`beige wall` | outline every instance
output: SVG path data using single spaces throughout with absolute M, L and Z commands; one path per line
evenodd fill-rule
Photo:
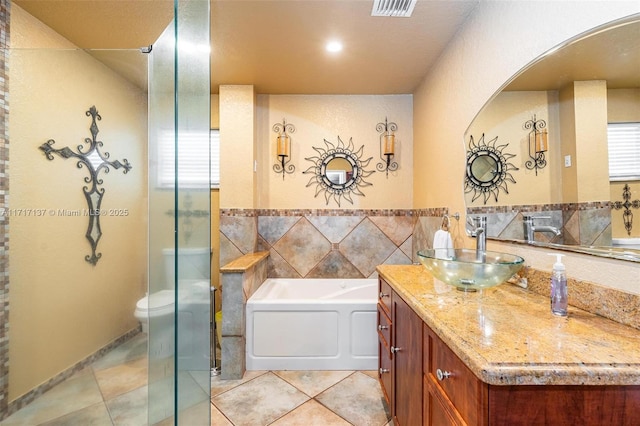
M 637 1 L 559 2 L 548 1 L 544 2 L 480 2 L 477 8 L 414 93 L 414 206 L 419 209 L 434 206 L 446 206 L 452 211 L 465 212 L 463 185 L 465 154 L 463 136 L 470 123 L 486 102 L 519 70 L 549 49 L 576 35 L 607 22 L 640 11 Z M 565 253 L 568 274 L 572 277 L 640 293 L 637 282 L 640 265 L 626 262 Z M 521 253 L 529 266 L 549 271 L 552 265 L 547 250 L 490 241 L 488 248 Z M 545 32 L 530 22 L 545 22 Z M 467 239 L 466 246 L 471 247 L 476 243 L 473 239 Z
M 501 191 L 497 202 L 492 197 L 486 202 L 486 206 L 497 205 L 541 204 L 604 201 L 609 200 L 607 150 L 606 143 L 607 105 L 606 81 L 576 81 L 559 91 L 532 91 L 500 92 L 475 118 L 466 134 L 465 139 L 468 148 L 471 135 L 477 145 L 484 132 L 486 145 L 497 136 L 496 146 L 509 145 L 502 149 L 502 153 L 516 155 L 507 161 L 520 169 L 509 172 L 517 180 L 515 184 L 508 182 L 508 193 Z M 547 166 L 536 173 L 526 168 L 526 161 L 530 160 L 528 135 L 530 131 L 523 128 L 524 123 L 533 118 L 535 113 L 537 120 L 544 120 L 549 134 L 549 150 L 546 154 Z M 465 194 L 466 205 L 476 207 L 485 205 L 482 196 L 472 202 L 474 191 Z M 565 167 L 564 159 L 566 155 L 571 156 L 571 167 Z
M 607 137 L 607 97 L 606 82 L 601 80 L 595 81 L 578 81 L 574 82 L 576 126 L 576 157 L 573 166 L 577 168 L 578 184 L 578 202 L 609 201 L 609 187 L 608 152 L 606 143 Z
M 560 90 L 559 94 L 560 108 L 559 106 L 560 120 L 563 124 L 561 128 L 561 154 L 564 158 L 568 156 L 571 159 L 572 167 L 562 167 L 562 192 L 564 202 L 573 203 L 578 203 L 578 176 L 575 164 L 577 148 L 576 145 L 576 118 L 574 104 L 575 93 L 573 85 L 568 85 Z
M 11 286 L 9 395 L 12 400 L 73 365 L 138 325 L 133 315 L 136 302 L 146 290 L 146 175 L 146 95 L 80 50 L 59 50 L 71 47 L 69 43 L 13 4 L 11 18 L 12 42 L 10 76 L 11 111 L 10 118 L 11 160 L 10 167 L 11 209 L 46 209 L 46 216 L 10 217 L 10 278 Z M 82 190 L 86 169 L 77 167 L 75 161 L 58 157 L 49 162 L 37 148 L 49 139 L 55 139 L 55 148 L 69 147 L 74 149 L 90 136 L 91 119 L 84 114 L 94 104 L 101 115 L 98 138 L 105 143 L 102 152 L 110 152 L 112 160 L 127 158 L 133 167 L 127 175 L 113 168 L 108 175 L 101 174 L 105 191 L 102 209 L 128 209 L 127 216 L 101 216 L 102 237 L 97 250 L 103 255 L 95 267 L 83 259 L 91 250 L 85 235 L 88 217 L 65 217 L 57 213 L 58 209 L 81 210 L 87 207 Z
M 640 88 L 633 89 L 609 89 L 607 92 L 607 108 L 608 122 L 612 123 L 619 122 L 636 122 L 640 121 Z
M 406 209 L 412 207 L 413 167 L 412 157 L 413 147 L 413 104 L 411 95 L 372 96 L 368 95 L 259 95 L 257 107 L 258 185 L 259 207 L 272 209 L 327 208 L 338 208 L 337 203 L 332 198 L 327 205 L 323 191 L 316 196 L 316 184 L 307 185 L 314 175 L 303 173 L 316 163 L 305 159 L 320 155 L 314 148 L 325 151 L 329 149 L 324 140 L 337 145 L 339 136 L 345 145 L 352 139 L 354 153 L 363 148 L 360 157 L 363 163 L 370 158 L 369 164 L 363 165 L 365 171 L 375 171 L 363 179 L 372 186 L 359 186 L 364 196 L 352 195 L 353 205 L 343 198 L 339 208 L 349 209 Z M 273 125 L 282 122 L 283 118 L 296 127 L 296 132 L 291 135 L 292 141 L 291 164 L 296 166 L 295 172 L 284 177 L 272 170 L 276 159 L 275 133 L 272 129 Z M 388 179 L 384 173 L 376 171 L 376 165 L 381 162 L 379 134 L 376 130 L 376 125 L 384 120 L 397 123 L 396 142 L 396 154 L 393 159 L 399 164 L 398 171 L 389 173 Z
M 640 89 L 609 89 L 607 106 L 608 110 L 608 122 L 612 123 L 619 122 L 640 122 Z M 636 219 L 630 236 L 626 231 L 622 215 L 624 210 L 612 210 L 612 234 L 613 238 L 635 238 L 640 237 L 640 222 Z M 617 201 L 624 202 L 622 196 L 624 184 L 629 184 L 633 201 L 640 198 L 640 182 L 635 181 L 631 182 L 611 182 L 611 201 Z M 637 219 L 639 213 L 637 209 L 631 209 Z
M 256 175 L 254 171 L 255 147 L 255 95 L 253 86 L 226 85 L 219 88 L 219 120 L 221 147 L 220 154 L 220 206 L 224 208 L 233 208 L 250 209 L 256 207 L 257 189 Z
M 220 270 L 220 194 L 219 189 L 212 189 L 210 198 L 211 206 L 210 214 L 211 220 L 210 230 L 211 232 L 211 245 L 213 252 L 211 259 L 211 277 L 212 283 L 216 288 L 220 288 L 219 268 Z M 219 95 L 211 95 L 211 129 L 219 129 Z M 221 294 L 216 294 L 216 311 L 220 310 Z
M 558 176 L 559 167 L 558 156 L 560 142 L 557 109 L 557 91 L 526 91 L 524 92 L 502 92 L 491 101 L 474 120 L 464 138 L 468 150 L 471 135 L 477 145 L 483 133 L 487 144 L 497 136 L 496 146 L 508 144 L 502 151 L 503 155 L 510 154 L 516 156 L 506 161 L 519 169 L 508 172 L 514 177 L 516 184 L 508 183 L 508 193 L 500 191 L 498 202 L 492 197 L 487 201 L 486 206 L 499 205 L 545 204 L 562 202 L 561 195 L 558 190 L 561 177 Z M 530 160 L 528 153 L 529 148 L 528 139 L 530 130 L 524 129 L 523 125 L 535 115 L 537 120 L 545 120 L 549 134 L 550 152 L 546 153 L 547 166 L 536 173 L 526 168 L 525 162 Z M 474 192 L 470 192 L 465 195 L 467 206 L 479 207 L 485 205 L 483 196 L 472 202 Z
M 607 131 L 607 97 L 606 82 L 602 80 L 576 81 L 560 90 L 560 102 L 561 132 L 562 149 L 560 154 L 562 158 L 563 196 L 564 202 L 578 202 L 607 201 L 609 197 L 608 176 Z M 563 160 L 569 155 L 572 164 L 566 168 Z
M 271 209 L 338 208 L 334 199 L 327 204 L 323 191 L 316 196 L 316 184 L 306 187 L 313 175 L 302 173 L 314 166 L 314 162 L 305 159 L 320 155 L 313 148 L 329 150 L 324 140 L 338 146 L 338 135 L 345 145 L 352 141 L 354 154 L 362 148 L 361 157 L 365 171 L 375 171 L 377 163 L 381 162 L 379 136 L 375 126 L 386 118 L 398 125 L 395 160 L 400 167 L 387 178 L 384 173 L 376 172 L 363 179 L 372 186 L 359 186 L 364 196 L 352 195 L 353 205 L 342 198 L 341 208 L 354 209 L 392 208 L 397 209 L 412 208 L 413 145 L 412 95 L 372 96 L 336 95 L 258 95 L 254 105 L 251 86 L 222 86 L 220 99 L 221 157 L 222 161 L 221 208 L 267 208 Z M 272 170 L 276 161 L 274 124 L 282 123 L 283 118 L 297 129 L 291 136 L 292 142 L 291 164 L 295 165 L 295 172 L 284 177 Z M 256 185 L 255 195 L 248 191 L 254 181 Z M 255 140 L 249 134 L 255 121 Z M 253 158 L 256 158 L 256 173 L 253 172 Z M 256 149 L 256 157 L 251 157 L 251 148 Z M 252 204 L 252 195 L 256 197 L 256 202 Z

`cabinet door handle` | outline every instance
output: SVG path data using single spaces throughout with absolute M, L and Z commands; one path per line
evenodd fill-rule
M 382 292 L 382 290 L 379 294 L 379 298 L 381 298 L 381 299 L 385 297 L 387 297 L 390 295 Z
M 378 330 L 385 330 L 389 328 L 388 326 L 382 325 L 378 325 Z
M 396 353 L 401 351 L 402 349 L 400 348 L 391 346 L 390 351 L 391 349 L 391 353 Z
M 385 373 L 388 373 L 389 371 L 389 369 L 381 368 L 380 367 L 379 372 L 381 375 Z
M 441 381 L 447 379 L 451 376 L 451 373 L 447 371 L 444 371 L 438 368 L 436 371 L 436 375 L 438 380 Z

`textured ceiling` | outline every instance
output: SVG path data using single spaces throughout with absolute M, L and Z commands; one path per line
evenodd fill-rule
M 411 18 L 371 17 L 372 0 L 211 0 L 211 75 L 212 93 L 216 93 L 220 84 L 253 84 L 258 93 L 285 94 L 391 94 L 412 93 L 480 0 L 419 0 Z M 138 53 L 139 48 L 153 43 L 172 20 L 174 0 L 12 0 L 82 49 L 90 49 L 94 56 L 142 87 L 146 87 L 145 55 Z M 573 80 L 607 79 L 610 87 L 640 87 L 640 23 L 605 32 L 569 46 L 550 58 L 535 65 L 527 74 L 512 81 L 506 90 L 541 90 L 556 89 Z M 324 50 L 324 43 L 331 38 L 341 39 L 345 48 L 339 55 L 329 55 Z
M 212 93 L 221 84 L 254 84 L 258 93 L 317 94 L 366 94 L 411 93 L 441 53 L 479 0 L 419 0 L 411 18 L 370 17 L 373 0 L 256 0 L 213 1 L 211 3 Z M 85 49 L 136 49 L 153 43 L 172 19 L 173 0 L 119 0 L 103 1 L 81 0 L 13 0 L 17 4 L 78 46 Z M 102 51 L 95 55 L 112 67 L 131 76 L 133 65 L 124 65 L 126 55 Z M 345 49 L 339 55 L 329 55 L 324 50 L 324 44 L 330 37 L 342 40 Z
M 373 1 L 343 1 L 300 1 L 216 2 L 212 4 L 212 61 L 213 79 L 214 83 L 255 84 L 258 93 L 372 93 L 412 93 L 472 10 L 477 1 L 418 1 L 411 18 L 370 17 Z M 345 48 L 340 54 L 330 55 L 325 52 L 324 45 L 329 38 L 341 39 Z
M 79 47 L 85 49 L 134 49 L 151 44 L 155 41 L 171 21 L 173 14 L 173 0 L 16 0 L 11 2 L 18 5 Z
M 607 80 L 607 88 L 640 88 L 640 21 L 635 20 L 597 33 L 569 44 L 534 64 L 508 85 L 504 90 L 557 90 L 574 81 Z

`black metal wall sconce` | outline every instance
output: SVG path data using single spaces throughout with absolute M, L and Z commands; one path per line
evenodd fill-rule
M 546 122 L 543 120 L 537 120 L 535 114 L 532 119 L 524 123 L 523 128 L 526 130 L 530 130 L 528 137 L 528 154 L 530 159 L 525 162 L 526 169 L 535 170 L 536 175 L 537 177 L 538 169 L 544 168 L 547 164 L 545 157 L 545 153 L 548 149 L 548 134 L 546 128 Z
M 272 130 L 278 134 L 276 141 L 276 154 L 279 161 L 273 165 L 273 170 L 277 173 L 281 173 L 284 181 L 285 174 L 292 174 L 295 170 L 295 166 L 289 163 L 291 160 L 291 137 L 288 135 L 295 132 L 295 126 L 283 119 L 283 123 L 277 123 L 273 125 Z
M 395 154 L 395 131 L 397 131 L 397 124 L 393 122 L 388 122 L 385 116 L 385 122 L 377 124 L 376 129 L 380 134 L 380 157 L 383 161 L 376 165 L 377 170 L 381 172 L 384 171 L 388 179 L 388 171 L 396 171 L 398 168 L 398 163 L 390 161 Z

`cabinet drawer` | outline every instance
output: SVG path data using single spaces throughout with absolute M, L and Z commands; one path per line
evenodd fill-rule
M 437 392 L 433 394 L 429 391 L 429 385 L 428 378 L 425 374 L 424 379 L 423 389 L 424 394 L 423 417 L 423 426 L 455 426 L 464 425 L 464 421 L 455 417 L 451 417 L 445 406 L 438 398 Z
M 381 304 L 378 304 L 377 311 L 378 319 L 377 324 L 379 340 L 381 341 L 386 348 L 386 350 L 391 356 L 390 348 L 392 343 L 391 338 L 391 329 L 392 325 L 390 320 Z
M 453 406 L 455 412 L 469 425 L 480 425 L 485 424 L 487 417 L 488 386 L 478 379 L 469 369 L 433 332 L 430 328 L 425 325 L 423 338 L 425 352 L 423 369 L 430 388 L 436 392 L 440 392 L 445 396 L 444 400 L 449 400 Z
M 392 399 L 393 384 L 392 379 L 392 362 L 390 355 L 389 347 L 385 347 L 381 340 L 379 343 L 379 366 L 378 375 L 386 402 L 390 407 Z
M 378 301 L 380 305 L 384 308 L 388 316 L 392 315 L 391 314 L 391 296 L 392 290 L 389 284 L 381 278 L 379 278 L 379 297 Z

